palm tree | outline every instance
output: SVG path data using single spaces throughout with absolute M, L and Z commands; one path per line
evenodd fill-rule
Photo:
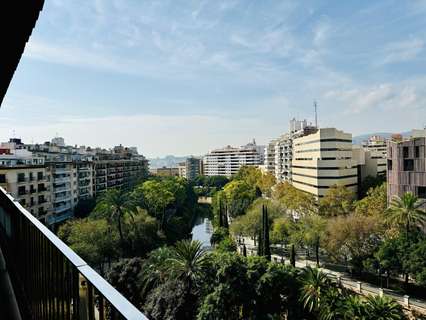
M 174 279 L 178 279 L 182 281 L 186 284 L 188 294 L 192 292 L 193 287 L 198 285 L 199 281 L 203 278 L 207 254 L 200 241 L 183 240 L 176 243 L 175 246 L 172 250 L 172 255 L 167 261 L 169 265 L 170 274 Z
M 309 266 L 303 270 L 301 277 L 302 282 L 301 295 L 300 300 L 303 304 L 304 309 L 310 312 L 318 312 L 322 308 L 325 303 L 327 292 L 331 286 L 331 282 L 326 275 L 316 268 L 312 268 Z
M 132 215 L 131 210 L 134 206 L 133 207 L 133 202 L 129 194 L 125 192 L 121 189 L 114 188 L 112 189 L 108 189 L 102 196 L 97 204 L 94 211 L 106 215 L 108 219 L 112 222 L 116 222 L 120 238 L 120 243 L 123 244 L 124 242 L 124 237 L 122 229 L 122 220 L 124 215 L 127 214 Z
M 152 289 L 157 287 L 161 284 L 166 282 L 169 278 L 169 267 L 167 261 L 172 255 L 172 249 L 169 247 L 161 247 L 149 253 L 148 257 L 143 265 L 141 276 L 142 288 L 141 293 L 143 300 L 145 299 L 148 294 Z
M 402 197 L 395 196 L 390 203 L 390 207 L 387 213 L 387 217 L 390 222 L 405 226 L 406 235 L 408 240 L 408 238 L 411 226 L 416 225 L 424 224 L 426 221 L 426 212 L 419 208 L 425 203 L 423 200 L 419 200 L 412 192 L 405 192 Z
M 396 302 L 390 298 L 386 297 L 374 296 L 370 296 L 366 298 L 365 307 L 365 318 L 363 319 L 370 320 L 396 320 L 407 319 L 402 309 L 401 305 Z

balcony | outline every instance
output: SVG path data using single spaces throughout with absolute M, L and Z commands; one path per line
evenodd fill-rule
M 63 204 L 65 205 L 61 205 L 59 206 L 53 207 L 53 211 L 56 213 L 60 213 L 71 209 L 71 204 Z
M 71 177 L 69 176 L 67 177 L 60 177 L 54 178 L 54 183 L 58 183 L 56 184 L 62 183 L 66 183 L 71 181 Z
M 8 299 L 1 301 L 1 305 L 8 308 L 2 308 L 2 319 L 82 319 L 86 320 L 117 319 L 147 320 L 147 318 L 83 260 L 40 222 L 20 205 L 0 187 L 0 260 L 4 260 L 2 264 L 2 269 L 7 265 L 7 270 L 1 270 L 9 280 L 8 292 L 2 292 Z

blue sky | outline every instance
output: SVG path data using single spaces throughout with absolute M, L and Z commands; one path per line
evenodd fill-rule
M 332 126 L 356 134 L 381 131 L 399 132 L 426 125 L 426 0 L 396 1 L 259 1 L 241 0 L 189 1 L 169 0 L 154 1 L 132 0 L 48 0 L 43 10 L 0 110 L 0 135 L 4 141 L 14 132 L 28 142 L 46 141 L 57 134 L 64 137 L 68 144 L 110 146 L 117 144 L 134 145 L 147 156 L 202 154 L 213 148 L 229 144 L 240 145 L 254 138 L 261 144 L 287 130 L 289 120 L 293 117 L 313 119 L 313 99 L 318 101 L 320 126 Z

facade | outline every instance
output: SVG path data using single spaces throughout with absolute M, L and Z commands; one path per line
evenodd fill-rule
M 182 163 L 178 163 L 177 170 L 178 168 L 178 173 L 179 177 L 186 177 L 186 162 L 180 162 Z
M 352 159 L 352 135 L 333 128 L 321 128 L 314 133 L 294 139 L 293 144 L 292 177 L 292 182 L 295 187 L 299 189 L 310 193 L 318 197 L 323 197 L 331 186 L 336 185 L 343 185 L 356 194 L 358 182 L 357 166 L 356 162 Z
M 376 160 L 377 164 L 377 170 L 376 175 L 386 176 L 387 154 L 387 144 L 386 139 L 380 136 L 371 136 L 368 140 L 363 143 L 363 148 L 370 152 L 371 160 Z
M 387 165 L 388 169 L 387 178 L 387 182 L 388 202 L 392 199 L 393 196 L 401 196 L 406 192 L 412 192 L 419 198 L 426 199 L 426 134 L 423 135 L 421 130 L 415 130 L 411 138 L 404 140 L 392 140 L 388 142 L 387 149 Z
M 51 207 L 49 181 L 49 176 L 47 173 L 43 157 L 36 157 L 26 150 L 21 148 L 21 141 L 18 139 L 12 139 L 7 143 L 2 143 L 0 147 L 0 185 L 34 215 L 40 218 L 44 218 L 47 214 L 51 212 Z
M 181 175 L 181 172 L 179 172 L 179 175 L 184 177 L 189 180 L 193 180 L 198 176 L 203 174 L 203 163 L 201 159 L 193 157 L 188 157 L 184 163 L 185 169 L 181 171 L 183 171 L 184 175 Z
M 258 166 L 263 164 L 264 158 L 265 147 L 256 145 L 255 140 L 253 142 L 239 148 L 228 146 L 224 148 L 213 150 L 203 157 L 204 175 L 209 176 L 225 176 L 230 177 L 238 172 L 241 166 Z
M 166 177 L 180 176 L 179 175 L 179 169 L 177 168 L 161 167 L 163 168 L 156 168 L 151 170 L 151 173 L 157 176 Z
M 109 188 L 117 187 L 122 188 L 128 188 L 142 178 L 146 176 L 148 163 L 144 157 L 138 154 L 136 149 L 119 146 L 115 147 L 111 150 L 87 148 L 83 146 L 67 146 L 62 137 L 56 137 L 52 141 L 41 144 L 23 144 L 20 139 L 12 139 L 8 142 L 0 144 L 0 181 L 0 185 L 13 194 L 30 212 L 50 225 L 63 221 L 73 216 L 74 209 L 78 202 L 95 197 Z
M 292 180 L 292 170 L 293 148 L 293 139 L 309 134 L 316 131 L 316 128 L 308 124 L 306 120 L 301 121 L 293 118 L 290 122 L 289 128 L 289 132 L 285 133 L 278 138 L 271 141 L 265 149 L 265 159 L 264 166 L 267 172 L 268 172 L 275 176 L 276 180 L 280 182 L 286 181 L 291 182 Z
M 138 182 L 138 181 L 146 176 L 147 172 L 147 161 L 143 159 L 106 159 L 102 160 L 95 160 L 93 163 L 94 170 L 92 175 L 93 179 L 93 193 L 95 197 L 109 188 L 123 188 L 127 189 Z
M 77 169 L 75 163 L 71 162 L 47 162 L 47 171 L 50 177 L 51 198 L 52 204 L 52 213 L 47 217 L 46 221 L 48 224 L 52 224 L 60 222 L 72 217 L 73 215 L 73 209 L 78 201 L 78 186 Z

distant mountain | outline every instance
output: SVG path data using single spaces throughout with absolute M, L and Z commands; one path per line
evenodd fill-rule
M 157 168 L 168 167 L 177 167 L 178 163 L 184 162 L 189 156 L 185 156 L 177 157 L 172 155 L 168 155 L 168 156 L 161 158 L 160 157 L 149 159 L 149 167 L 153 169 Z
M 387 132 L 377 132 L 371 133 L 355 136 L 352 138 L 353 142 L 353 144 L 362 144 L 362 142 L 366 140 L 370 137 L 374 135 L 382 136 L 382 137 L 386 138 L 390 138 L 392 134 L 396 133 L 400 133 L 404 136 L 409 136 L 411 133 L 411 131 L 406 131 L 408 132 L 395 132 L 391 133 Z

